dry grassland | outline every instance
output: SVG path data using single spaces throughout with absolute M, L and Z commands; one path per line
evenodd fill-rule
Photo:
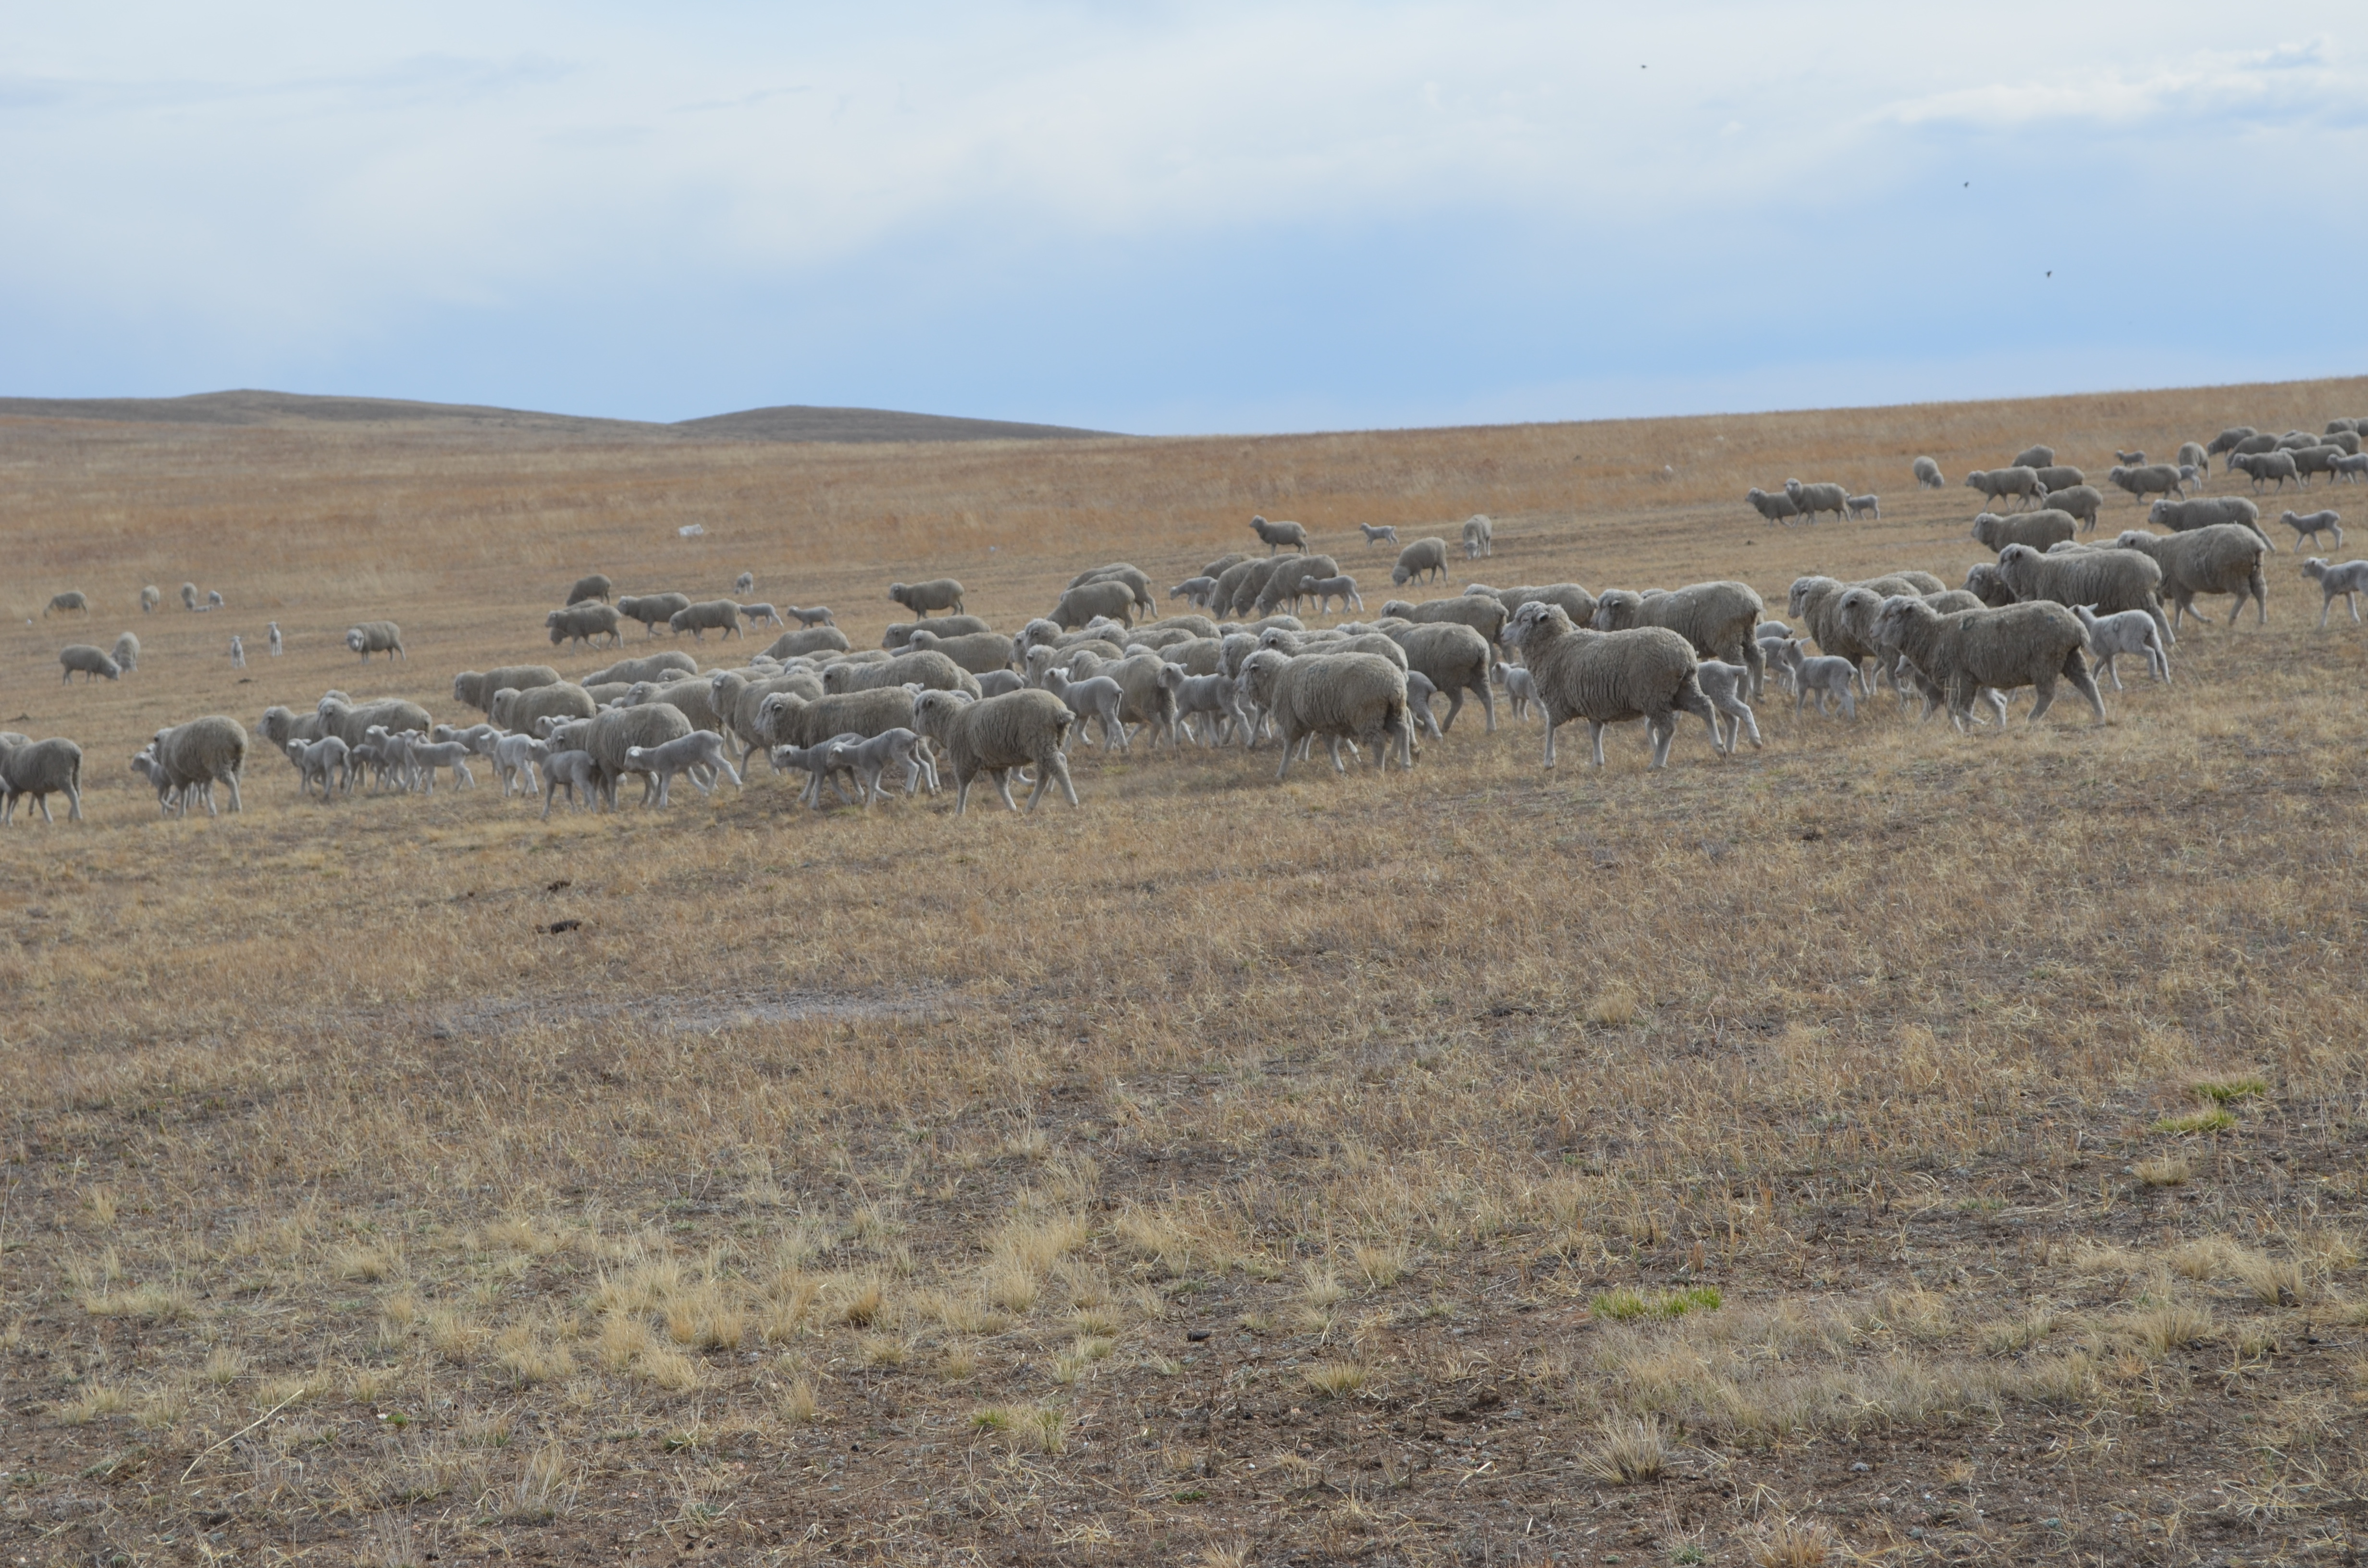
M 1408 775 L 1271 778 L 1271 753 L 1077 758 L 1084 810 L 952 817 L 946 801 L 814 815 L 770 776 L 666 812 L 535 818 L 492 790 L 301 804 L 282 762 L 254 760 L 244 816 L 164 823 L 125 758 L 160 723 L 348 691 L 414 696 L 448 716 L 452 672 L 548 655 L 540 618 L 579 571 L 655 587 L 833 604 L 860 646 L 889 619 L 885 581 L 950 571 L 996 625 L 1017 625 L 1084 563 L 1128 558 L 1170 582 L 1245 539 L 1248 513 L 1295 517 L 1383 597 L 1354 522 L 1443 532 L 1474 509 L 1499 519 L 1486 580 L 1641 586 L 1738 575 L 1777 605 L 1798 573 L 1967 568 L 1973 493 L 1907 488 L 1918 450 L 1957 475 L 2041 438 L 2098 472 L 2114 449 L 2368 412 L 2358 382 L 1733 419 L 1281 438 L 838 449 L 0 421 L 8 540 L 3 724 L 85 744 L 89 822 L 0 833 L 0 1553 L 20 1562 L 1924 1562 L 2356 1560 L 2368 1494 L 2360 885 L 2362 638 L 2275 556 L 2272 623 L 2183 634 L 2175 678 L 1970 739 L 1874 704 L 1856 727 L 1761 707 L 1768 748 L 1721 762 L 1694 726 L 1655 777 L 1631 728 L 1596 775 L 1577 745 L 1545 777 L 1534 723 L 1485 735 L 1474 711 Z M 1885 492 L 1884 522 L 1771 531 L 1736 497 L 1792 474 Z M 60 686 L 56 646 L 134 629 L 145 665 L 118 686 Z M 359 666 L 335 639 L 365 614 L 404 622 L 413 662 Z M 225 612 L 136 614 L 140 585 L 222 589 Z M 25 619 L 69 585 L 100 607 L 89 629 Z

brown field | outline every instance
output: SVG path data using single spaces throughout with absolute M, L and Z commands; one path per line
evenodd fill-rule
M 1760 707 L 1767 748 L 1722 762 L 1692 725 L 1656 776 L 1629 727 L 1598 775 L 1577 732 L 1543 774 L 1538 727 L 1463 721 L 1408 774 L 1273 773 L 1272 751 L 1076 756 L 1083 810 L 951 816 L 950 798 L 816 815 L 768 774 L 660 813 L 536 816 L 491 789 L 299 804 L 283 762 L 254 758 L 242 815 L 165 822 L 125 759 L 161 723 L 348 691 L 413 696 L 446 717 L 453 671 L 550 657 L 541 617 L 578 573 L 717 595 L 746 567 L 774 603 L 831 603 L 860 647 L 878 639 L 889 578 L 957 574 L 975 612 L 1014 628 L 1083 564 L 1126 558 L 1168 582 L 1246 540 L 1248 513 L 1297 517 L 1383 600 L 1388 563 L 1350 525 L 1444 532 L 1474 509 L 1498 518 L 1485 580 L 1641 586 L 1742 576 L 1777 608 L 1797 574 L 1967 569 L 1973 493 L 1908 488 L 1918 450 L 1957 477 L 2040 438 L 2099 474 L 2115 449 L 2368 413 L 2368 381 L 1866 411 L 1320 437 L 837 447 L 289 423 L 235 427 L 0 418 L 2 726 L 83 743 L 88 822 L 0 832 L 1 1555 L 17 1563 L 600 1562 L 1745 1563 L 2356 1562 L 2368 1545 L 2360 735 L 2368 641 L 2275 555 L 2271 625 L 2183 631 L 2169 687 L 2146 684 L 1969 738 L 1872 702 L 1855 727 Z M 1884 491 L 1883 522 L 1771 531 L 1736 500 L 1789 474 Z M 147 651 L 120 685 L 60 685 L 56 648 L 132 629 Z M 375 616 L 404 623 L 412 662 L 358 665 L 337 637 Z M 87 627 L 36 618 L 67 586 L 98 606 Z M 203 617 L 172 602 L 186 579 L 229 600 Z

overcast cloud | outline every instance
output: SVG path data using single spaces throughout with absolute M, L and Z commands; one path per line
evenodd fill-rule
M 1666 2 L 1651 6 L 1393 5 L 871 6 L 409 6 L 347 16 L 315 6 L 0 7 L 0 393 L 165 395 L 245 384 L 671 419 L 770 403 L 856 403 L 1150 431 L 1356 426 L 1881 402 L 2351 372 L 2362 369 L 2357 171 L 2368 164 L 2368 69 L 2320 6 L 1770 6 Z

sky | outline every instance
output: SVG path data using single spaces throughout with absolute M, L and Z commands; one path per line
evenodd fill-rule
M 780 403 L 875 406 L 1158 434 L 1357 428 L 1877 403 L 2356 373 L 2364 367 L 2368 46 L 2324 4 L 0 4 L 0 396 L 163 396 L 240 386 L 483 403 L 664 421 Z

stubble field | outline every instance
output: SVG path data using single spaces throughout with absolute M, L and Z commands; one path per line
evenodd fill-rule
M 82 743 L 88 821 L 0 832 L 0 1553 L 20 1562 L 1682 1562 L 2356 1561 L 2368 1548 L 2368 1287 L 2359 949 L 2362 635 L 2274 555 L 2270 626 L 2182 630 L 2170 687 L 2148 684 L 1968 737 L 1871 701 L 1855 726 L 1760 706 L 1766 749 L 1720 760 L 1694 724 L 1654 776 L 1632 725 L 1597 774 L 1572 733 L 1545 774 L 1539 727 L 1464 717 L 1406 773 L 1273 772 L 1272 750 L 1076 756 L 1083 809 L 951 815 L 951 798 L 813 814 L 759 765 L 746 792 L 545 823 L 493 789 L 302 802 L 283 761 L 253 759 L 241 815 L 165 822 L 127 758 L 160 724 L 348 693 L 408 696 L 453 719 L 452 673 L 546 659 L 576 675 L 612 656 L 551 651 L 541 619 L 584 571 L 651 590 L 831 604 L 859 648 L 877 642 L 890 579 L 958 575 L 973 611 L 1013 630 L 1084 565 L 1128 559 L 1165 584 L 1247 542 L 1249 513 L 1299 518 L 1381 606 L 1389 561 L 1353 525 L 1440 533 L 1489 511 L 1497 553 L 1450 580 L 1639 587 L 1743 577 L 1779 611 L 1793 576 L 1920 567 L 1962 581 L 1975 494 L 1907 487 L 1918 451 L 1957 477 L 2040 439 L 2098 476 L 2115 449 L 2368 413 L 2368 381 L 1906 409 L 1308 437 L 834 448 L 296 426 L 226 429 L 0 419 L 0 489 L 10 517 L 0 726 Z M 1791 475 L 1884 491 L 1883 521 L 1771 530 L 1736 498 Z M 133 630 L 146 652 L 120 684 L 60 685 L 56 648 Z M 378 616 L 404 624 L 410 663 L 358 665 L 341 631 Z M 140 616 L 137 588 L 188 581 L 227 608 Z M 98 606 L 88 627 L 38 614 L 64 587 Z

